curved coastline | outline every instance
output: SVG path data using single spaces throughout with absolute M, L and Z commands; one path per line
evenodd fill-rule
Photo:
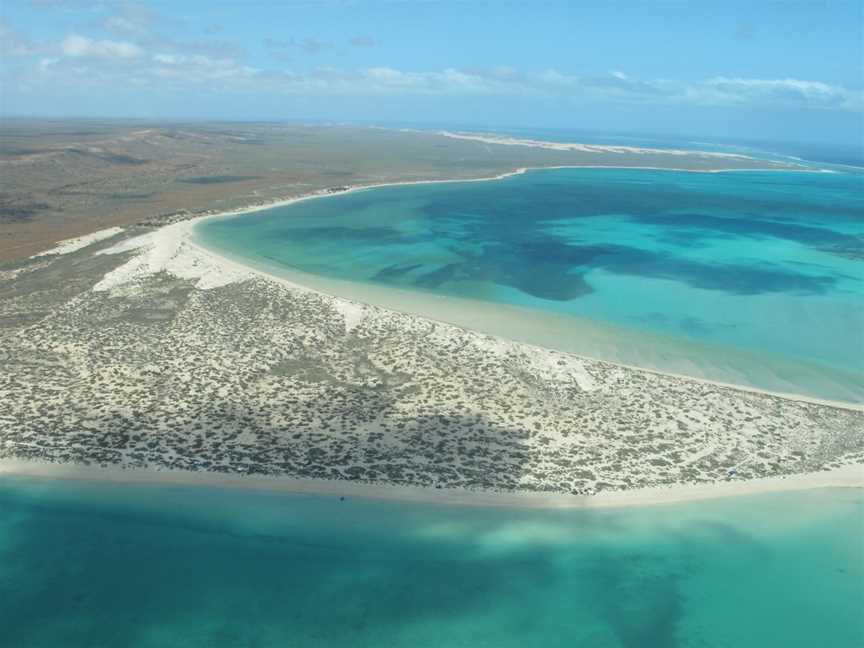
M 683 167 L 625 165 L 596 165 L 574 164 L 572 165 L 553 165 L 518 167 L 512 170 L 495 175 L 472 178 L 451 178 L 395 181 L 353 185 L 348 185 L 338 191 L 319 191 L 266 201 L 232 209 L 202 215 L 192 219 L 199 223 L 205 220 L 231 217 L 289 205 L 306 200 L 330 197 L 347 193 L 379 188 L 413 185 L 463 183 L 496 181 L 534 171 L 562 169 L 597 169 L 646 170 L 697 173 L 778 172 L 801 173 L 836 173 L 824 168 L 793 167 L 785 168 L 770 167 L 695 169 Z
M 802 473 L 779 478 L 762 478 L 738 482 L 716 482 L 619 491 L 604 491 L 596 495 L 584 496 L 522 492 L 506 493 L 448 489 L 434 489 L 393 485 L 276 477 L 249 477 L 238 474 L 230 476 L 188 471 L 101 468 L 96 466 L 63 465 L 0 461 L 0 474 L 116 481 L 148 481 L 238 487 L 376 498 L 444 503 L 523 507 L 637 506 L 784 490 L 793 490 L 841 486 L 864 487 L 864 466 L 855 464 L 827 473 Z M 160 237 L 122 248 L 124 244 L 138 240 L 128 238 L 120 242 L 118 251 L 126 251 L 149 245 L 163 261 L 191 256 L 192 265 L 203 259 L 225 277 L 227 283 L 259 275 L 296 289 L 324 294 L 351 306 L 352 300 L 333 296 L 300 282 L 294 282 L 223 255 L 200 243 L 194 236 L 194 227 L 205 220 L 231 217 L 306 200 L 344 193 L 318 192 L 276 202 L 207 215 L 164 226 L 138 238 L 156 235 Z M 863 411 L 864 407 L 843 402 L 794 395 L 605 361 L 639 371 L 680 377 L 699 382 L 850 410 Z M 397 182 L 350 187 L 348 191 L 405 184 L 489 181 L 523 173 L 529 169 L 519 169 L 491 178 Z M 164 269 L 144 262 L 136 265 L 132 259 L 132 271 L 148 274 Z M 98 289 L 111 289 L 110 285 Z
M 622 367 L 790 399 L 864 411 L 864 384 L 844 370 L 815 362 L 774 357 L 770 354 L 676 338 L 657 332 L 636 332 L 622 326 L 573 315 L 541 311 L 513 304 L 489 303 L 468 298 L 411 291 L 400 288 L 319 276 L 301 270 L 246 258 L 208 244 L 195 231 L 198 225 L 210 220 L 226 219 L 315 199 L 378 188 L 413 185 L 496 181 L 534 171 L 561 169 L 635 169 L 703 173 L 730 173 L 738 171 L 779 171 L 819 173 L 821 169 L 734 169 L 702 170 L 647 167 L 626 167 L 568 165 L 543 167 L 523 167 L 491 177 L 448 180 L 423 180 L 349 186 L 339 191 L 314 193 L 261 205 L 207 215 L 190 221 L 190 228 L 183 238 L 200 253 L 208 255 L 240 272 L 249 270 L 285 284 L 350 302 L 365 303 L 536 347 L 553 349 L 591 360 L 597 360 Z M 578 343 L 549 344 L 543 339 L 561 333 L 566 326 L 579 329 Z M 742 368 L 720 362 L 734 357 L 762 372 L 749 382 Z M 800 371 L 812 381 L 806 388 L 795 380 L 783 377 Z M 694 347 L 686 362 L 681 359 L 681 348 Z M 708 358 L 703 362 L 691 360 L 690 355 Z M 626 340 L 625 352 L 621 352 L 620 340 Z
M 780 398 L 864 412 L 864 402 L 817 397 L 792 391 L 761 388 L 753 385 L 713 379 L 708 377 L 682 373 L 648 366 L 633 364 L 564 349 L 555 349 L 582 359 L 598 361 L 626 369 L 679 378 L 746 392 L 768 395 Z M 362 300 L 348 298 L 327 289 L 324 284 L 336 284 L 338 280 L 324 280 L 320 282 L 316 276 L 298 271 L 291 273 L 292 277 L 277 272 L 271 268 L 232 257 L 223 252 L 214 250 L 196 239 L 191 231 L 187 243 L 201 254 L 208 255 L 218 263 L 235 272 L 251 271 L 260 276 L 298 290 L 310 291 L 341 301 L 360 304 L 367 303 Z M 407 314 L 412 316 L 509 340 L 525 346 L 543 349 L 551 348 L 542 344 L 508 336 L 502 331 L 492 332 L 457 323 L 431 314 L 421 314 L 412 310 L 404 310 L 395 305 L 373 304 L 378 308 Z M 433 295 L 435 308 L 459 311 L 467 304 L 482 308 L 489 307 L 486 303 L 463 298 Z M 541 318 L 548 317 L 563 321 L 572 326 L 586 325 L 573 315 L 537 314 Z M 505 310 L 522 315 L 535 313 L 530 309 L 516 306 L 495 304 L 490 307 L 501 311 Z M 615 338 L 616 325 L 597 325 L 597 329 L 605 329 L 610 338 Z M 409 291 L 382 287 L 382 291 L 412 295 Z M 644 334 L 661 340 L 664 336 L 657 334 Z M 421 299 L 428 299 L 428 295 L 418 293 Z M 626 329 L 620 329 L 626 334 Z

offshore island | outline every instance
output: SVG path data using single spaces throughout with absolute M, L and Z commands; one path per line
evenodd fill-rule
M 481 135 L 315 126 L 89 124 L 86 130 L 67 124 L 12 123 L 4 126 L 0 165 L 3 196 L 0 271 L 0 471 L 117 479 L 232 483 L 323 492 L 354 492 L 430 499 L 500 493 L 526 496 L 557 494 L 556 504 L 614 501 L 615 494 L 630 493 L 644 501 L 815 485 L 861 485 L 864 460 L 864 412 L 859 404 L 774 393 L 591 359 L 329 294 L 238 262 L 202 245 L 193 232 L 202 219 L 249 212 L 302 199 L 325 200 L 359 188 L 400 183 L 495 179 L 529 167 L 632 167 L 697 171 L 800 169 L 799 165 L 732 154 L 549 143 Z

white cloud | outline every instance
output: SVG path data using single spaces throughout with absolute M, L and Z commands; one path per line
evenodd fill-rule
M 203 55 L 184 55 L 160 53 L 153 56 L 152 61 L 154 65 L 142 70 L 143 75 L 151 75 L 165 79 L 171 79 L 188 83 L 204 83 L 214 81 L 225 81 L 229 82 L 253 78 L 259 73 L 258 69 L 242 65 L 230 58 L 213 58 Z
M 512 67 L 508 66 L 498 66 L 493 68 L 492 72 L 496 77 L 503 78 L 511 78 L 515 77 L 518 73 L 516 69 Z
M 405 79 L 406 75 L 400 71 L 392 68 L 384 67 L 375 67 L 366 70 L 366 75 L 371 79 L 387 83 L 395 82 L 400 83 Z
M 351 69 L 324 67 L 303 70 L 278 68 L 263 69 L 243 64 L 243 54 L 223 48 L 216 50 L 161 39 L 149 41 L 98 40 L 74 34 L 59 43 L 44 45 L 40 51 L 43 63 L 33 60 L 34 70 L 41 69 L 44 80 L 54 73 L 60 83 L 63 76 L 85 80 L 88 84 L 125 82 L 181 91 L 189 87 L 207 85 L 220 92 L 229 92 L 235 87 L 250 92 L 301 96 L 447 95 L 528 96 L 563 98 L 575 103 L 601 102 L 622 104 L 661 105 L 784 107 L 854 111 L 864 109 L 864 91 L 818 81 L 791 79 L 755 79 L 731 76 L 688 82 L 665 79 L 639 79 L 618 70 L 596 75 L 575 75 L 552 69 L 528 73 L 505 65 L 488 69 L 447 69 L 432 71 L 412 71 L 386 66 Z M 0 25 L 0 36 L 20 51 L 30 51 L 27 44 Z M 291 40 L 286 42 L 266 41 L 268 48 L 304 48 L 304 42 Z
M 119 41 L 101 40 L 96 40 L 73 34 L 64 39 L 61 44 L 61 50 L 64 55 L 77 58 L 91 57 L 96 58 L 127 59 L 136 58 L 143 53 L 141 48 L 133 43 Z
M 789 104 L 799 104 L 813 107 L 854 109 L 861 106 L 862 101 L 861 92 L 856 93 L 845 88 L 816 81 L 805 81 L 794 79 L 756 79 L 717 77 L 706 81 L 703 85 L 706 92 L 717 94 L 711 99 L 739 103 L 765 102 Z

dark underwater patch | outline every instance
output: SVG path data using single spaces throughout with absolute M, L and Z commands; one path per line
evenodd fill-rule
M 428 289 L 431 288 L 436 288 L 447 282 L 453 281 L 459 275 L 459 271 L 464 264 L 451 263 L 441 267 L 434 271 L 422 275 L 413 282 L 415 286 Z
M 839 256 L 854 261 L 864 261 L 864 236 L 851 236 L 842 242 L 828 243 L 817 246 L 818 250 Z
M 537 298 L 556 301 L 567 301 L 591 294 L 594 290 L 584 276 L 590 269 L 600 269 L 617 274 L 678 281 L 695 288 L 718 291 L 739 295 L 752 295 L 768 293 L 824 294 L 832 289 L 836 281 L 834 277 L 792 272 L 765 264 L 760 265 L 701 263 L 639 248 L 620 245 L 575 245 L 552 239 L 484 245 L 480 254 L 467 249 L 455 250 L 465 261 L 448 264 L 417 277 L 410 283 L 419 288 L 432 289 L 460 279 L 485 280 L 512 287 Z M 424 264 L 393 264 L 382 269 L 371 279 L 393 283 L 403 283 L 406 275 L 420 269 Z
M 328 227 L 305 227 L 286 229 L 277 233 L 278 237 L 292 240 L 310 242 L 325 242 L 329 243 L 335 240 L 345 240 L 372 243 L 381 242 L 392 242 L 397 239 L 407 241 L 398 229 L 387 227 L 373 227 L 359 228 L 336 226 Z
M 777 292 L 784 292 L 796 294 L 823 294 L 829 291 L 836 281 L 833 277 L 808 275 L 785 271 L 765 264 L 757 265 L 703 263 L 675 257 L 659 252 L 652 252 L 642 249 L 624 246 L 605 246 L 606 253 L 596 258 L 593 265 L 614 273 L 678 281 L 695 288 L 723 291 L 731 294 L 748 295 Z
M 778 292 L 800 294 L 825 294 L 836 283 L 833 277 L 797 273 L 764 264 L 758 265 L 702 263 L 672 256 L 661 251 L 655 252 L 625 245 L 576 245 L 551 237 L 484 246 L 482 254 L 470 257 L 472 265 L 492 269 L 490 280 L 517 288 L 527 293 L 544 299 L 567 300 L 590 294 L 593 290 L 582 274 L 592 269 L 602 269 L 612 273 L 684 282 L 691 287 L 744 295 Z
M 533 272 L 507 274 L 500 283 L 516 288 L 525 293 L 538 298 L 554 301 L 569 301 L 592 293 L 593 289 L 581 274 L 560 274 L 556 269 L 538 268 Z
M 402 278 L 407 274 L 419 268 L 423 267 L 423 264 L 393 264 L 382 269 L 376 274 L 372 278 L 373 281 L 391 282 L 396 282 Z
M 525 187 L 526 179 L 493 183 L 401 187 L 344 195 L 302 205 L 302 220 L 285 219 L 266 233 L 269 239 L 303 244 L 345 247 L 345 261 L 331 273 L 350 279 L 353 259 L 379 253 L 384 260 L 369 275 L 371 280 L 430 290 L 458 293 L 458 281 L 493 282 L 541 299 L 566 302 L 593 293 L 589 271 L 596 269 L 620 275 L 675 281 L 691 287 L 737 295 L 771 294 L 819 295 L 831 292 L 840 280 L 856 279 L 816 265 L 795 267 L 795 259 L 734 259 L 734 240 L 783 239 L 850 259 L 864 258 L 864 238 L 833 229 L 830 218 L 848 222 L 856 205 L 851 199 L 833 204 L 818 193 L 825 178 L 739 175 L 676 176 L 668 172 L 642 172 L 635 183 L 632 172 L 610 171 L 603 173 L 547 174 Z M 602 237 L 606 217 L 616 228 L 631 220 L 635 232 L 659 242 L 661 250 L 609 238 L 609 242 L 595 242 L 598 231 Z M 668 244 L 691 249 L 718 239 L 729 240 L 730 257 L 722 262 L 689 258 L 668 250 Z M 400 246 L 429 241 L 439 248 L 439 258 L 415 263 L 414 251 Z M 368 213 L 392 215 L 394 227 L 378 226 L 362 227 Z M 558 236 L 547 230 L 566 224 L 566 234 Z M 695 333 L 703 328 L 695 320 L 686 327 Z M 357 227 L 343 226 L 349 216 L 356 218 Z M 254 217 L 226 222 L 255 224 Z M 582 218 L 586 240 L 578 240 Z M 811 183 L 818 189 L 812 194 L 805 191 Z M 305 265 L 308 271 L 315 262 L 311 257 Z M 271 218 L 284 217 L 276 209 Z
M 828 228 L 797 224 L 761 218 L 755 216 L 738 218 L 715 216 L 703 213 L 691 212 L 685 213 L 651 214 L 631 214 L 630 218 L 639 223 L 666 227 L 687 228 L 683 231 L 677 229 L 670 233 L 675 236 L 710 237 L 730 238 L 735 236 L 744 237 L 761 237 L 768 236 L 797 242 L 802 244 L 814 246 L 828 244 L 847 244 L 856 242 L 856 237 L 837 232 Z

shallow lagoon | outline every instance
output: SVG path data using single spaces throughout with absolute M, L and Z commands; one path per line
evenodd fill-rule
M 765 388 L 847 400 L 864 400 L 864 174 L 773 172 L 696 173 L 629 169 L 557 169 L 531 172 L 498 181 L 395 186 L 360 191 L 202 223 L 195 231 L 203 243 L 226 254 L 329 292 L 602 359 Z
M 0 477 L 0 622 L 5 646 L 255 647 L 284 646 L 591 646 L 597 648 L 823 646 L 850 648 L 864 643 L 864 544 L 864 496 L 860 489 L 825 489 L 633 508 L 594 510 L 541 510 L 448 506 L 199 487 L 106 484 Z

